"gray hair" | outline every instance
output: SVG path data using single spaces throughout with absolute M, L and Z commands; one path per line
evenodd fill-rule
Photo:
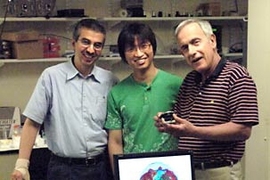
M 184 27 L 189 24 L 193 23 L 197 23 L 201 28 L 207 37 L 210 37 L 213 33 L 212 27 L 210 23 L 208 21 L 197 19 L 188 19 L 184 21 L 183 21 L 176 27 L 175 32 L 175 36 L 179 36 L 178 35 L 183 28 Z

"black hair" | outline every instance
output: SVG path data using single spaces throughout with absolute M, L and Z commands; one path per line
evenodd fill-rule
M 81 28 L 85 28 L 90 29 L 94 31 L 99 32 L 105 35 L 106 35 L 106 31 L 103 25 L 98 21 L 94 19 L 86 18 L 88 19 L 83 19 L 77 22 L 74 27 L 73 34 L 73 38 L 76 42 L 77 41 L 80 35 L 80 32 Z M 104 40 L 105 42 L 105 39 Z
M 135 23 L 128 24 L 124 26 L 120 33 L 118 37 L 118 50 L 121 57 L 123 61 L 127 63 L 125 56 L 125 51 L 126 47 L 134 47 L 135 38 L 139 38 L 137 39 L 141 42 L 144 42 L 149 41 L 151 44 L 153 48 L 154 55 L 155 55 L 157 46 L 156 39 L 155 35 L 151 28 L 147 25 L 142 23 L 135 22 Z

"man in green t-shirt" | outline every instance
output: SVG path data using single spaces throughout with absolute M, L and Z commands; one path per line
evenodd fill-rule
M 111 90 L 108 96 L 108 112 L 105 127 L 109 132 L 109 140 L 108 144 L 110 157 L 113 166 L 113 154 L 147 152 L 160 151 L 177 150 L 178 139 L 168 134 L 158 132 L 154 124 L 153 118 L 157 112 L 162 112 L 171 110 L 177 95 L 180 86 L 182 82 L 182 78 L 168 73 L 157 68 L 154 64 L 154 56 L 156 52 L 156 40 L 155 35 L 150 27 L 144 24 L 138 23 L 133 23 L 125 26 L 120 33 L 118 39 L 118 47 L 121 58 L 125 62 L 132 68 L 133 73 L 118 84 Z

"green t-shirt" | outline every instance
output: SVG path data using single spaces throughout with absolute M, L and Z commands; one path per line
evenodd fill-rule
M 159 70 L 151 85 L 148 85 L 144 83 L 139 83 L 135 81 L 131 75 L 112 88 L 108 96 L 108 108 L 107 119 L 105 124 L 105 128 L 110 130 L 122 129 L 124 153 L 147 152 L 159 151 L 176 150 L 178 141 L 176 138 L 166 133 L 159 132 L 155 126 L 153 117 L 159 112 L 163 112 L 171 110 L 179 90 L 182 80 L 180 77 L 173 75 L 161 70 Z

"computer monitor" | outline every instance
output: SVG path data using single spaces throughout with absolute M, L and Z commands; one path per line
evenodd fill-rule
M 164 179 L 177 180 L 195 180 L 194 173 L 193 160 L 193 155 L 191 151 L 168 151 L 164 152 L 160 152 L 140 153 L 124 154 L 114 155 L 114 168 L 115 176 L 117 180 L 160 180 Z

